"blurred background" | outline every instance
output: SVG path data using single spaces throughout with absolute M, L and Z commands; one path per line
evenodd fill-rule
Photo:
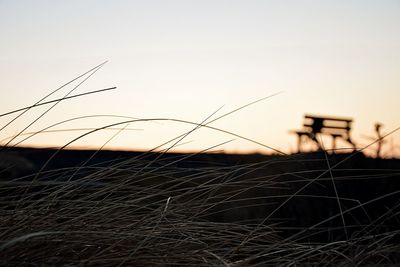
M 258 1 L 212 0 L 192 1 L 188 0 L 154 1 L 14 1 L 0 0 L 0 67 L 1 113 L 31 105 L 66 82 L 106 60 L 106 65 L 76 90 L 74 94 L 115 86 L 115 90 L 63 101 L 23 132 L 34 132 L 68 119 L 92 115 L 108 115 L 74 120 L 49 128 L 56 131 L 35 135 L 19 144 L 25 146 L 50 147 L 61 146 L 93 128 L 128 120 L 109 116 L 116 115 L 140 118 L 173 118 L 199 123 L 221 108 L 209 121 L 250 102 L 270 95 L 279 94 L 216 121 L 210 125 L 251 139 L 287 153 L 297 150 L 297 137 L 288 131 L 301 128 L 306 113 L 353 118 L 352 137 L 358 147 L 367 146 L 376 136 L 374 125 L 380 121 L 382 134 L 391 132 L 400 126 L 400 15 L 400 0 L 371 1 Z M 172 121 L 155 120 L 121 125 L 81 138 L 68 147 L 93 148 L 103 146 L 110 149 L 149 150 L 191 129 L 194 125 Z M 241 153 L 269 153 L 273 150 L 212 129 L 201 128 L 183 139 L 173 150 L 188 152 L 208 150 Z M 4 145 L 52 105 L 32 109 L 6 128 L 2 127 L 19 113 L 0 117 L 0 138 Z M 382 152 L 385 157 L 400 155 L 400 133 L 396 132 L 388 136 Z M 62 97 L 77 85 L 79 80 L 53 95 L 48 100 Z M 11 142 L 15 144 L 30 135 L 21 135 Z M 375 154 L 373 146 L 366 151 Z M 349 147 L 344 142 L 338 147 Z

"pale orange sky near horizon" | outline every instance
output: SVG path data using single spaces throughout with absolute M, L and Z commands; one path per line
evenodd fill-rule
M 2 95 L 1 113 L 32 104 L 59 86 L 105 60 L 110 61 L 74 93 L 116 86 L 117 90 L 69 100 L 59 104 L 25 132 L 34 132 L 58 122 L 72 118 L 97 114 L 129 116 L 139 118 L 173 118 L 199 123 L 223 106 L 210 120 L 260 98 L 280 92 L 282 93 L 214 122 L 210 125 L 257 141 L 271 147 L 288 152 L 296 150 L 296 137 L 289 133 L 289 129 L 300 129 L 305 113 L 350 117 L 354 119 L 352 137 L 361 148 L 371 141 L 365 136 L 374 136 L 374 123 L 383 122 L 383 132 L 388 133 L 400 126 L 400 1 L 229 1 L 153 1 L 14 1 L 0 0 L 0 75 Z M 105 148 L 115 148 L 148 150 L 193 128 L 193 125 L 167 121 L 131 122 L 124 131 L 108 130 L 85 137 L 71 145 L 81 147 L 99 147 L 116 134 L 107 144 Z M 259 145 L 210 129 L 203 128 L 185 137 L 173 151 L 200 151 L 233 139 L 231 142 L 212 148 L 232 152 L 272 152 Z M 123 121 L 122 118 L 98 117 L 76 120 L 57 126 L 55 130 L 86 128 L 81 131 L 41 133 L 25 141 L 20 145 L 61 146 L 92 128 Z M 5 139 L 19 132 L 50 106 L 33 109 L 0 132 L 0 139 Z M 386 155 L 400 154 L 400 132 L 390 135 L 385 146 Z M 70 86 L 53 96 L 49 100 L 62 96 L 74 87 Z M 0 129 L 14 116 L 5 116 L 0 118 Z

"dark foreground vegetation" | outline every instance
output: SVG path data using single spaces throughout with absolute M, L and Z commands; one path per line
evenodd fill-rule
M 0 265 L 13 266 L 268 266 L 392 266 L 400 262 L 400 160 L 367 158 L 361 153 L 328 155 L 323 152 L 282 156 L 206 154 L 167 154 L 109 151 L 46 150 L 42 149 L 4 148 L 0 154 L 0 190 L 1 211 Z

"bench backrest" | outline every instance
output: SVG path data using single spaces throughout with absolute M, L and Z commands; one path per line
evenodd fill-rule
M 349 134 L 351 127 L 352 119 L 348 118 L 333 117 L 323 116 L 305 115 L 305 121 L 303 126 L 309 131 L 314 134 L 321 133 L 325 133 L 335 135 Z

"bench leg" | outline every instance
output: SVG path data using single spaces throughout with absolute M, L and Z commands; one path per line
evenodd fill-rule
M 336 137 L 334 136 L 332 136 L 332 154 L 335 154 L 336 150 Z

